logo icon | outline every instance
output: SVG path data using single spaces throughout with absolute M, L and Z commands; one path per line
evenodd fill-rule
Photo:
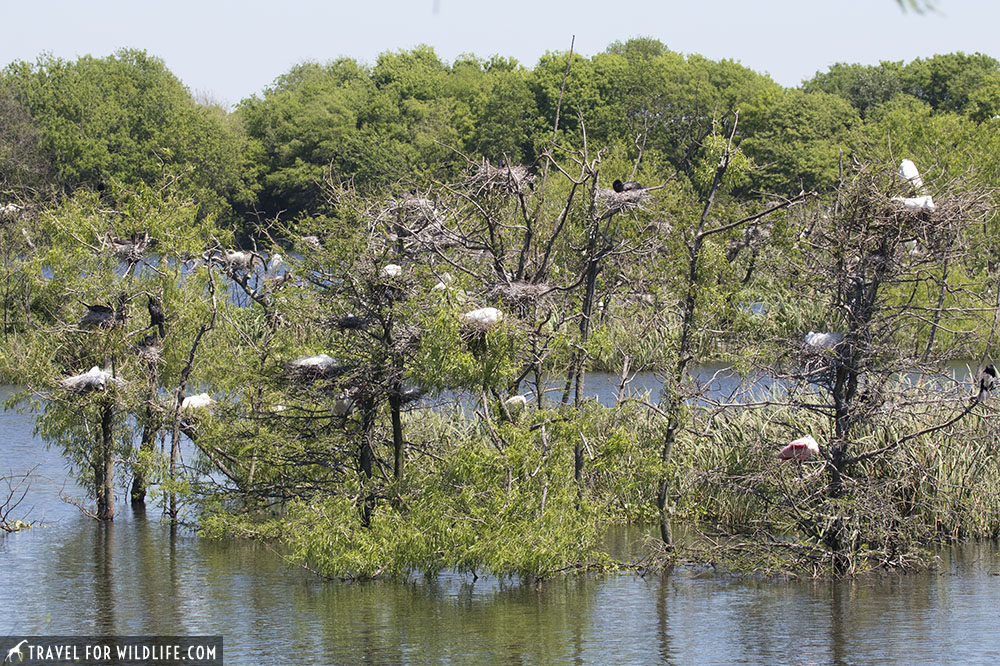
M 17 644 L 8 651 L 5 660 L 4 658 L 4 663 L 13 662 L 13 658 L 16 654 L 21 662 L 24 660 L 24 655 L 20 648 L 29 641 L 26 638 Z

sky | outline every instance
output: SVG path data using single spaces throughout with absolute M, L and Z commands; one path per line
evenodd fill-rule
M 0 64 L 35 59 L 43 53 L 70 60 L 87 54 L 102 58 L 123 47 L 142 49 L 162 59 L 199 99 L 231 106 L 252 95 L 259 95 L 280 75 L 304 60 L 323 62 L 344 56 L 373 65 L 380 53 L 429 44 L 447 63 L 464 54 L 511 56 L 530 68 L 548 51 L 566 51 L 575 36 L 575 51 L 589 57 L 606 49 L 611 42 L 639 36 L 658 38 L 674 51 L 701 54 L 713 59 L 730 58 L 787 86 L 795 86 L 836 62 L 874 64 L 884 60 L 909 60 L 953 51 L 982 52 L 1000 59 L 1000 42 L 995 34 L 1000 21 L 1000 3 L 995 0 L 936 0 L 936 12 L 902 12 L 894 0 L 674 0 L 617 2 L 605 0 L 353 0 L 158 0 L 0 0 Z

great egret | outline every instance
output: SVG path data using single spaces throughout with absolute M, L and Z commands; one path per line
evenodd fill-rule
M 101 391 L 105 390 L 109 382 L 117 382 L 110 372 L 94 366 L 88 372 L 62 379 L 59 384 L 67 390 L 79 393 L 86 393 L 94 390 Z
M 462 323 L 471 328 L 484 332 L 493 328 L 503 320 L 504 316 L 503 312 L 496 308 L 492 307 L 486 307 L 467 312 L 460 316 Z
M 185 397 L 182 402 L 181 407 L 181 411 L 187 411 L 209 407 L 217 402 L 208 394 L 204 393 Z
M 842 333 L 832 332 L 813 332 L 811 331 L 804 336 L 804 342 L 808 345 L 826 348 L 831 348 L 836 346 L 842 342 L 844 337 Z
M 906 181 L 917 190 L 923 187 L 923 183 L 918 171 L 913 161 L 907 159 L 903 159 L 900 164 L 899 169 L 899 174 L 900 178 Z

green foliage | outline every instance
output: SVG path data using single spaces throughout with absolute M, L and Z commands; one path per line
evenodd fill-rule
M 825 93 L 807 93 L 797 90 L 790 90 L 769 110 L 753 119 L 749 129 L 752 134 L 742 145 L 743 150 L 761 168 L 754 176 L 755 189 L 789 195 L 802 191 L 827 191 L 837 182 L 842 154 L 847 148 L 847 142 L 850 132 L 859 122 L 857 112 L 842 98 Z
M 45 154 L 56 185 L 68 193 L 79 187 L 103 189 L 116 183 L 129 188 L 175 180 L 186 194 L 196 198 L 206 213 L 232 215 L 232 205 L 248 205 L 253 194 L 245 177 L 255 169 L 244 161 L 245 147 L 239 128 L 228 121 L 224 113 L 196 104 L 180 81 L 164 67 L 163 62 L 141 51 L 123 50 L 108 58 L 98 59 L 87 56 L 71 62 L 45 57 L 34 65 L 23 62 L 10 64 L 1 76 L 5 89 L 12 89 L 36 128 L 40 150 Z

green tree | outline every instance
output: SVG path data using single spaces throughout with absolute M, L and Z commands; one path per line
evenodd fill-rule
M 829 189 L 837 180 L 842 151 L 847 148 L 850 132 L 860 121 L 857 111 L 844 98 L 826 93 L 808 93 L 798 90 L 789 90 L 777 103 L 765 112 L 748 119 L 748 137 L 741 147 L 758 166 L 752 180 L 754 189 L 781 194 L 794 194 L 800 191 L 821 191 Z
M 81 187 L 110 192 L 112 182 L 126 188 L 163 183 L 165 179 L 175 180 L 184 194 L 196 199 L 206 215 L 234 215 L 234 206 L 247 207 L 252 200 L 251 177 L 254 169 L 246 160 L 246 145 L 239 125 L 232 123 L 221 109 L 197 105 L 184 85 L 159 60 L 142 51 L 124 50 L 106 58 L 82 57 L 72 62 L 45 56 L 36 63 L 14 62 L 3 71 L 0 81 L 11 90 L 36 127 L 41 154 L 45 156 L 56 185 L 67 193 Z

